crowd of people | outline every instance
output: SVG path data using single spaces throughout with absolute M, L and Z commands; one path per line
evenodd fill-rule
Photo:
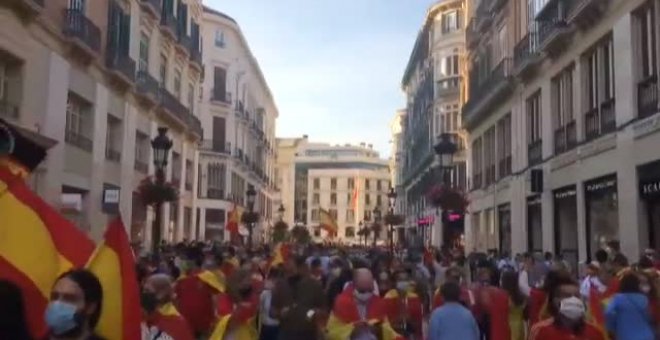
M 497 253 L 464 255 L 458 251 L 430 250 L 391 255 L 387 249 L 376 248 L 280 244 L 272 248 L 265 245 L 252 249 L 237 245 L 193 242 L 162 246 L 156 253 L 136 257 L 136 271 L 141 290 L 142 340 L 187 340 L 200 339 L 223 340 L 369 339 L 452 340 L 541 340 L 584 339 L 647 340 L 658 339 L 660 320 L 659 298 L 660 286 L 660 257 L 655 251 L 647 251 L 632 265 L 621 252 L 600 250 L 584 269 L 574 268 L 560 256 L 528 254 L 512 256 Z M 49 331 L 48 340 L 100 340 L 94 333 L 102 308 L 102 286 L 93 274 L 83 269 L 75 269 L 61 275 L 53 287 L 44 318 Z M 0 281 L 0 339 L 33 340 L 25 320 L 20 291 L 10 281 Z

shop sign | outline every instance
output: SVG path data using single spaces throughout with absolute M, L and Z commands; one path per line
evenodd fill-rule
M 120 188 L 107 185 L 103 190 L 102 197 L 102 211 L 105 213 L 114 214 L 118 213 L 119 209 L 120 195 Z
M 533 197 L 529 197 L 527 201 L 527 205 L 529 206 L 534 205 L 539 205 L 542 203 L 541 196 L 535 196 Z
M 562 199 L 576 196 L 576 190 L 574 186 L 571 186 L 571 187 L 563 189 L 555 190 L 554 195 L 555 199 Z
M 595 192 L 609 189 L 613 187 L 616 187 L 617 182 L 616 177 L 609 177 L 608 175 L 608 177 L 588 182 L 585 185 L 585 190 L 588 192 Z
M 640 196 L 643 198 L 657 197 L 660 196 L 660 179 L 655 179 L 657 180 L 644 181 L 640 182 L 639 188 L 640 192 Z

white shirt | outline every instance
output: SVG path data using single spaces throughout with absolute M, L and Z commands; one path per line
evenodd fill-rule
M 271 317 L 270 314 L 271 309 L 272 291 L 266 288 L 260 295 L 260 319 L 262 324 L 270 326 L 275 326 L 279 324 L 278 320 Z
M 518 279 L 518 284 L 520 289 L 523 294 L 529 297 L 530 296 L 531 288 L 529 284 L 529 279 L 528 274 L 526 270 L 522 270 L 519 274 Z
M 606 292 L 607 286 L 602 283 L 600 279 L 596 276 L 587 276 L 582 282 L 580 287 L 580 291 L 581 295 L 585 298 L 589 298 L 590 294 L 591 288 L 594 287 L 601 293 Z

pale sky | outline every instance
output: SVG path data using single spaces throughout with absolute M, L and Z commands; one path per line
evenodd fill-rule
M 274 96 L 280 114 L 276 133 L 278 137 L 297 137 L 307 134 L 312 141 L 337 144 L 366 142 L 373 145 L 384 156 L 389 155 L 390 123 L 397 109 L 405 107 L 405 98 L 400 88 L 400 82 L 413 45 L 427 9 L 434 0 L 204 0 L 204 4 L 233 17 L 241 28 L 253 53 L 257 59 Z

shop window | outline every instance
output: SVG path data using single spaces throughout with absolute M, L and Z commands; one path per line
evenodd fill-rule
M 528 252 L 543 252 L 542 219 L 542 215 L 541 196 L 533 196 L 528 198 L 527 203 L 527 226 L 528 248 Z
M 576 269 L 579 258 L 578 248 L 579 250 L 577 228 L 577 204 L 576 189 L 574 185 L 553 191 L 554 201 L 554 236 L 555 244 L 554 248 L 555 254 L 561 254 L 566 261 L 570 264 L 572 269 Z
M 617 183 L 616 175 L 612 175 L 595 179 L 584 183 L 586 206 L 587 251 L 588 257 L 595 253 L 598 249 L 605 248 L 610 241 L 619 241 L 619 227 Z

